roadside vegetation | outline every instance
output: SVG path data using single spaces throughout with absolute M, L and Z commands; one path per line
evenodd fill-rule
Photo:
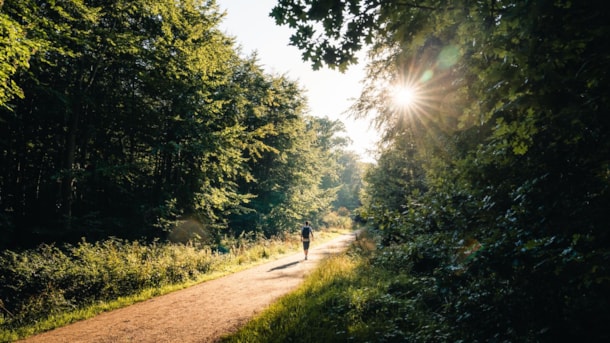
M 557 320 L 557 312 L 535 318 L 523 312 L 521 320 L 513 315 L 514 303 L 498 304 L 499 300 L 519 290 L 508 284 L 487 279 L 480 275 L 480 265 L 489 256 L 480 245 L 470 242 L 469 248 L 451 249 L 451 253 L 444 253 L 447 241 L 439 236 L 434 240 L 424 235 L 412 235 L 413 240 L 390 245 L 383 243 L 384 233 L 373 229 L 361 232 L 347 251 L 324 260 L 296 291 L 280 299 L 238 331 L 222 338 L 222 343 L 238 343 L 261 342 L 271 343 L 294 342 L 493 342 L 499 331 L 509 331 L 516 340 L 501 340 L 508 342 L 540 342 L 546 331 L 527 330 L 528 327 L 539 327 Z M 603 332 L 596 331 L 582 332 L 583 328 L 597 325 L 595 321 L 587 325 L 574 317 L 584 313 L 572 303 L 573 312 L 560 314 L 572 319 L 564 323 L 569 331 L 579 332 L 586 342 L 602 342 Z M 605 311 L 602 304 L 592 305 L 587 311 Z M 523 301 L 536 302 L 527 295 L 523 295 L 521 306 L 527 306 Z M 494 283 L 497 288 L 495 292 L 490 291 L 490 283 Z M 484 315 L 485 319 L 471 320 Z M 590 295 L 601 298 L 601 293 Z
M 365 231 L 357 239 L 347 252 L 323 260 L 318 269 L 293 293 L 282 298 L 236 333 L 224 337 L 222 341 L 226 343 L 269 342 L 429 342 L 448 341 L 448 325 L 440 317 L 440 311 L 445 304 L 437 292 L 437 286 L 433 279 L 412 274 L 402 265 L 405 261 L 393 258 L 385 252 L 377 251 L 375 238 Z
M 185 244 L 153 242 L 149 244 L 142 242 L 111 239 L 94 243 L 83 241 L 75 245 L 58 246 L 42 244 L 39 248 L 21 252 L 3 251 L 0 257 L 0 299 L 4 299 L 9 307 L 0 302 L 0 342 L 8 342 L 94 316 L 102 312 L 122 307 L 260 264 L 289 253 L 297 252 L 301 248 L 298 233 L 268 239 L 261 236 L 243 234 L 235 238 L 225 236 L 220 245 L 213 248 L 192 243 Z M 347 231 L 348 227 L 342 229 L 328 228 L 316 232 L 316 238 L 325 241 Z

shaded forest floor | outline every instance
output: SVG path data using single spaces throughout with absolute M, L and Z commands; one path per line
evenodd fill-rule
M 29 343 L 42 342 L 48 343 L 65 342 L 214 342 L 224 335 L 236 330 L 278 298 L 296 288 L 311 271 L 317 266 L 317 262 L 327 256 L 344 250 L 353 239 L 354 234 L 346 234 L 318 246 L 313 241 L 308 261 L 304 261 L 302 253 L 293 254 L 259 266 L 149 300 L 124 308 L 105 313 L 90 319 L 79 322 L 20 341 Z

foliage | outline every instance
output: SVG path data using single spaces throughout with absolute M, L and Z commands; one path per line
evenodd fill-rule
M 337 210 L 344 209 L 350 211 L 357 209 L 361 204 L 359 194 L 363 186 L 363 175 L 366 165 L 360 161 L 357 155 L 351 152 L 338 152 L 337 162 L 338 174 L 336 181 L 331 181 L 331 185 L 338 186 L 340 187 L 337 193 L 337 197 L 333 204 L 333 208 Z
M 0 11 L 0 49 L 1 53 L 0 66 L 0 107 L 8 107 L 8 103 L 16 97 L 23 98 L 23 91 L 13 79 L 14 74 L 18 72 L 21 68 L 27 68 L 29 59 L 33 51 L 37 49 L 39 44 L 27 37 L 25 28 L 16 20 L 8 16 L 4 13 Z M 5 2 L 0 2 L 0 8 L 1 10 Z M 25 2 L 21 2 L 22 7 Z
M 306 101 L 299 86 L 285 77 L 264 74 L 255 57 L 241 58 L 232 40 L 217 28 L 223 17 L 214 1 L 93 1 L 65 0 L 50 2 L 4 0 L 0 15 L 0 29 L 3 33 L 0 48 L 7 56 L 0 63 L 0 233 L 0 248 L 29 248 L 43 242 L 77 242 L 83 237 L 92 242 L 112 236 L 134 240 L 176 237 L 187 222 L 205 227 L 207 243 L 217 244 L 228 227 L 236 236 L 243 232 L 264 232 L 268 237 L 293 230 L 302 218 L 318 219 L 335 199 L 338 185 L 324 185 L 325 179 L 334 179 L 336 154 L 343 146 L 335 135 L 342 129 L 337 121 L 305 117 Z
M 610 319 L 608 289 L 610 282 L 606 204 L 610 203 L 608 87 L 608 22 L 603 18 L 603 2 L 543 1 L 504 1 L 460 3 L 453 1 L 280 1 L 272 13 L 278 22 L 296 28 L 294 42 L 317 67 L 324 63 L 341 68 L 353 62 L 354 53 L 367 43 L 371 60 L 364 92 L 352 109 L 360 116 L 373 113 L 375 124 L 385 131 L 379 164 L 367 173 L 363 214 L 381 231 L 381 249 L 397 260 L 383 267 L 434 280 L 420 292 L 432 291 L 446 303 L 432 326 L 441 328 L 442 336 L 431 341 L 528 341 L 547 342 L 571 340 L 605 341 L 609 338 L 603 324 Z M 403 83 L 415 87 L 420 101 L 408 108 L 401 108 L 390 102 L 390 88 Z M 421 317 L 427 317 L 439 309 L 421 307 Z
M 344 229 L 352 228 L 353 223 L 346 208 L 341 208 L 336 212 L 334 211 L 327 214 L 322 218 L 322 222 L 325 227 L 332 227 Z
M 138 227 L 154 224 L 156 217 L 146 209 L 162 206 L 172 198 L 183 212 L 193 212 L 195 199 L 201 188 L 201 172 L 196 173 L 208 156 L 225 147 L 214 146 L 198 138 L 203 136 L 221 142 L 226 130 L 209 125 L 219 119 L 217 105 L 204 90 L 224 79 L 231 56 L 230 42 L 213 29 L 220 17 L 213 8 L 195 7 L 193 2 L 162 2 L 150 7 L 146 2 L 116 1 L 97 6 L 76 1 L 66 1 L 47 6 L 42 3 L 30 3 L 27 12 L 18 12 L 11 2 L 6 2 L 3 11 L 26 22 L 29 36 L 44 42 L 44 48 L 31 57 L 29 69 L 15 77 L 27 97 L 11 104 L 14 113 L 2 113 L 8 123 L 3 130 L 3 208 L 14 212 L 13 219 L 22 229 L 18 234 L 34 241 L 56 238 L 74 240 L 83 235 L 98 239 L 110 233 L 133 238 L 152 233 L 143 231 L 127 234 L 121 229 L 131 225 Z M 208 206 L 215 211 L 222 210 L 226 202 L 218 201 Z M 229 172 L 212 174 L 215 178 L 233 176 Z M 10 240 L 22 245 L 25 240 L 18 236 Z M 211 210 L 200 214 L 209 217 L 214 214 Z M 212 193 L 220 187 L 210 187 L 205 190 Z M 225 197 L 236 197 L 226 192 Z
M 210 250 L 198 250 L 191 246 L 163 245 L 156 244 L 146 245 L 140 243 L 117 240 L 108 240 L 94 244 L 85 242 L 62 249 L 49 245 L 44 245 L 35 251 L 27 251 L 19 254 L 9 250 L 2 253 L 2 288 L 0 295 L 7 310 L 14 315 L 6 324 L 26 323 L 94 303 L 98 301 L 106 301 L 131 294 L 144 288 L 155 288 L 192 280 L 211 269 L 214 257 Z
M 321 262 L 320 266 L 304 283 L 297 291 L 284 297 L 236 333 L 223 338 L 222 342 L 248 342 L 253 340 L 268 342 L 280 342 L 309 340 L 318 341 L 394 342 L 398 341 L 419 342 L 447 341 L 448 324 L 439 321 L 443 304 L 437 293 L 434 278 L 413 276 L 401 269 L 395 272 L 382 267 L 389 254 L 378 255 L 374 248 L 376 244 L 363 233 L 347 253 L 331 257 Z
M 324 64 L 344 70 L 348 65 L 358 62 L 354 53 L 363 47 L 362 40 L 369 43 L 376 29 L 381 24 L 374 15 L 376 7 L 383 2 L 379 1 L 362 2 L 358 1 L 322 1 L 306 0 L 300 1 L 280 0 L 270 15 L 275 18 L 277 25 L 287 25 L 296 31 L 291 37 L 291 44 L 303 51 L 304 60 L 310 60 L 314 69 L 318 69 Z
M 19 252 L 4 250 L 0 256 L 0 341 L 10 341 L 45 330 L 51 329 L 126 304 L 117 300 L 133 297 L 142 301 L 142 294 L 151 297 L 189 285 L 245 268 L 266 259 L 300 249 L 300 242 L 297 237 L 267 239 L 251 233 L 236 237 L 224 236 L 216 248 L 200 247 L 196 244 L 152 243 L 112 239 L 91 243 L 83 241 L 77 244 L 59 247 L 52 245 L 42 245 L 36 249 Z M 317 239 L 324 240 L 337 234 L 330 231 L 318 231 Z
M 296 96 L 297 90 L 293 87 L 286 87 L 283 95 L 274 83 L 269 90 L 283 97 L 296 100 L 293 105 L 286 101 L 287 107 L 274 106 L 270 114 L 264 120 L 274 120 L 270 123 L 275 129 L 275 134 L 264 139 L 263 142 L 274 149 L 260 154 L 251 164 L 252 176 L 257 182 L 241 184 L 241 191 L 257 196 L 248 205 L 252 211 L 230 217 L 230 226 L 236 231 L 256 230 L 270 236 L 285 232 L 295 232 L 305 220 L 312 222 L 314 226 L 318 226 L 318 219 L 328 212 L 332 202 L 337 198 L 336 194 L 341 185 L 327 181 L 337 178 L 336 157 L 343 147 L 343 142 L 334 138 L 344 129 L 339 123 L 325 118 L 306 117 L 304 122 L 299 122 L 296 114 L 304 102 Z

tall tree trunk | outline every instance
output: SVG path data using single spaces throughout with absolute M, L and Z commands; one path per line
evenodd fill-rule
M 79 98 L 79 96 L 75 96 L 72 105 L 67 135 L 66 139 L 65 154 L 63 170 L 61 181 L 62 207 L 62 212 L 64 223 L 64 228 L 66 232 L 71 231 L 74 180 L 74 168 L 76 152 L 76 141 L 81 108 Z

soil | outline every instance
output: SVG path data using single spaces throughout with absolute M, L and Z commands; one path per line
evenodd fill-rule
M 313 241 L 309 253 L 309 259 L 304 261 L 302 253 L 295 254 L 233 274 L 123 308 L 101 314 L 93 318 L 71 324 L 67 326 L 34 336 L 19 342 L 34 343 L 94 342 L 98 343 L 149 342 L 217 342 L 221 336 L 235 331 L 279 298 L 295 289 L 324 257 L 344 250 L 353 239 L 354 234 L 347 234 L 318 246 Z

